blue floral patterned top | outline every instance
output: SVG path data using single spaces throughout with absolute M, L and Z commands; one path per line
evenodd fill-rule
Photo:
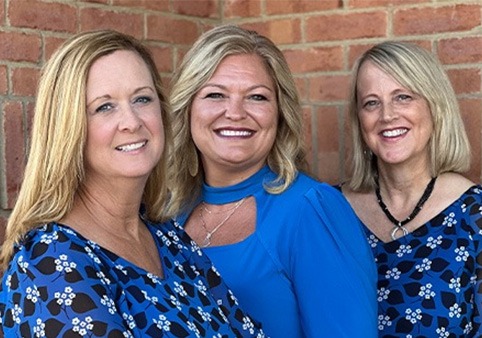
M 395 241 L 384 243 L 366 228 L 365 229 L 378 266 L 378 302 L 379 306 L 378 325 L 380 337 L 441 337 L 481 337 L 482 281 L 482 186 L 474 186 L 433 219 L 413 232 Z
M 22 244 L 18 247 L 8 269 L 4 274 L 0 292 L 0 310 L 2 329 L 6 337 L 265 337 L 257 324 L 239 308 L 237 301 L 209 260 L 183 230 L 170 223 L 158 225 L 147 223 L 156 242 L 162 259 L 164 279 L 151 274 L 85 238 L 65 225 L 50 223 L 29 232 Z

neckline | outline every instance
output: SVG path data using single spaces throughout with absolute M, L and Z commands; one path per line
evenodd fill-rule
M 207 185 L 204 181 L 202 188 L 202 200 L 210 204 L 222 204 L 231 203 L 240 200 L 257 192 L 264 188 L 264 184 L 275 178 L 275 174 L 271 171 L 267 165 L 266 165 L 257 172 L 243 181 L 233 185 L 222 187 L 214 187 Z
M 386 242 L 381 239 L 374 233 L 370 229 L 364 222 L 359 221 L 363 226 L 365 230 L 366 234 L 374 236 L 380 245 L 384 246 L 394 245 L 394 243 L 398 245 L 402 241 L 407 242 L 420 230 L 430 226 L 430 225 L 434 220 L 436 218 L 440 215 L 448 212 L 448 210 L 452 208 L 461 203 L 463 198 L 467 195 L 473 193 L 473 189 L 482 189 L 482 187 L 477 184 L 473 184 L 456 199 L 452 202 L 445 208 L 437 214 L 417 228 L 413 231 L 404 236 L 398 238 L 392 241 Z

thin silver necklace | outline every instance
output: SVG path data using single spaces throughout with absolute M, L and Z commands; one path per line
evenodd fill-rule
M 209 214 L 213 213 L 211 211 L 207 209 L 204 202 L 202 202 L 202 205 L 200 211 L 200 217 L 202 226 L 206 232 L 206 235 L 201 246 L 202 247 L 207 247 L 211 245 L 211 238 L 214 233 L 218 230 L 228 221 L 238 208 L 242 205 L 246 198 L 243 198 L 234 205 L 234 207 L 228 210 L 229 212 L 225 218 L 216 226 L 215 226 L 213 230 L 209 231 L 206 224 L 204 217 L 204 211 L 208 212 Z

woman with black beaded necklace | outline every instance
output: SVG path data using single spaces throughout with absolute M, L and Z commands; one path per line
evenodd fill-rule
M 381 337 L 479 337 L 482 333 L 480 317 L 482 306 L 481 290 L 482 268 L 482 188 L 461 175 L 469 168 L 470 149 L 454 91 L 439 61 L 425 49 L 412 44 L 396 42 L 385 42 L 373 47 L 362 55 L 355 65 L 349 109 L 353 136 L 353 167 L 352 178 L 340 188 L 363 224 L 378 266 L 379 333 Z

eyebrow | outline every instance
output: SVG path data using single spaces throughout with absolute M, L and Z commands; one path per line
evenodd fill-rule
M 207 83 L 201 87 L 200 90 L 210 87 L 213 87 L 222 89 L 226 90 L 227 88 L 228 87 L 220 84 L 211 83 Z M 247 88 L 248 91 L 253 90 L 259 88 L 264 88 L 271 92 L 273 92 L 275 91 L 266 85 L 262 84 L 258 84 Z
M 89 107 L 97 101 L 103 99 L 108 99 L 113 98 L 108 94 L 100 96 L 99 96 L 87 103 L 87 107 Z M 146 89 L 154 93 L 156 93 L 156 92 L 152 87 L 148 86 L 144 86 L 136 89 L 133 93 L 134 95 L 141 91 L 146 90 Z

